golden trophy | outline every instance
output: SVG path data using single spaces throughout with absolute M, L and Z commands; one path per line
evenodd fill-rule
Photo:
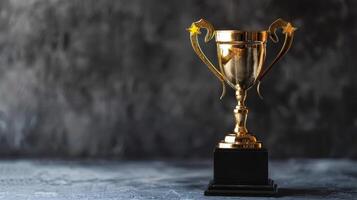
M 295 28 L 292 24 L 281 19 L 276 20 L 269 26 L 268 30 L 258 31 L 218 30 L 214 30 L 213 26 L 206 20 L 202 19 L 193 23 L 188 29 L 192 46 L 195 52 L 202 61 L 207 65 L 209 69 L 222 83 L 223 89 L 221 98 L 224 97 L 226 84 L 235 90 L 236 98 L 238 103 L 234 110 L 235 122 L 236 123 L 233 132 L 227 134 L 223 140 L 219 142 L 214 151 L 214 179 L 210 183 L 207 190 L 205 191 L 205 195 L 277 195 L 277 186 L 272 180 L 268 178 L 268 152 L 257 138 L 247 130 L 246 123 L 248 111 L 245 102 L 248 90 L 256 84 L 259 96 L 259 88 L 260 82 L 263 78 L 270 70 L 274 64 L 278 62 L 286 53 L 292 44 Z M 201 50 L 198 40 L 202 28 L 206 30 L 205 42 L 209 42 L 215 36 L 219 67 L 217 69 Z M 266 56 L 266 44 L 269 38 L 276 44 L 279 40 L 275 31 L 282 28 L 282 32 L 285 36 L 284 42 L 282 47 L 275 59 L 267 67 L 263 67 Z

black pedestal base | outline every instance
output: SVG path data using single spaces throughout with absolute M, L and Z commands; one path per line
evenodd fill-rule
M 213 174 L 214 178 L 210 183 L 207 190 L 205 191 L 205 195 L 226 196 L 273 196 L 277 195 L 277 185 L 272 180 L 268 178 L 268 151 L 265 149 L 226 149 L 216 148 L 214 152 L 214 170 Z
M 269 179 L 269 181 L 267 185 L 229 185 L 215 184 L 213 180 L 210 184 L 209 184 L 207 189 L 204 194 L 207 196 L 276 196 L 278 193 L 277 186 L 278 185 L 274 184 L 274 181 Z

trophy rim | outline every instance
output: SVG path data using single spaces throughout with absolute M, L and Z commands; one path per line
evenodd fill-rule
M 268 31 L 265 30 L 261 31 L 250 31 L 232 30 L 216 30 L 215 32 L 215 36 L 216 42 L 253 42 L 251 41 L 263 42 L 263 43 L 267 41 L 268 37 Z
M 227 32 L 242 33 L 266 33 L 269 31 L 265 30 L 257 31 L 258 30 L 250 31 L 239 30 L 229 29 L 219 29 L 214 31 L 219 32 Z

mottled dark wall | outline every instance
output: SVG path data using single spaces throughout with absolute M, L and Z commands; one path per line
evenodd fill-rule
M 275 158 L 299 157 L 357 157 L 357 57 L 355 48 L 357 41 L 357 3 L 351 0 L 301 1 L 272 0 L 268 1 L 229 1 L 203 0 L 183 1 L 153 0 L 111 0 L 0 0 L 0 154 L 5 155 L 40 156 L 106 156 L 138 158 L 167 157 L 209 157 L 216 142 L 234 127 L 232 111 L 235 101 L 232 91 L 220 102 L 219 97 L 221 88 L 217 80 L 198 59 L 191 48 L 188 33 L 184 30 L 194 21 L 204 17 L 218 28 L 251 29 L 266 29 L 271 22 L 280 17 L 292 22 L 299 28 L 291 51 L 272 71 L 262 84 L 264 100 L 260 100 L 253 88 L 249 93 L 248 104 L 250 111 L 248 124 L 251 131 L 260 137 Z M 204 48 L 208 56 L 215 60 L 215 47 L 213 41 Z M 276 54 L 277 48 L 269 48 L 268 61 Z

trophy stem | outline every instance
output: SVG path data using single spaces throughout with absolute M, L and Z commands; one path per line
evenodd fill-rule
M 218 148 L 229 149 L 260 149 L 262 148 L 262 144 L 259 140 L 258 142 L 255 136 L 249 133 L 246 127 L 247 116 L 248 114 L 248 109 L 245 105 L 245 101 L 247 94 L 247 90 L 242 88 L 238 86 L 236 90 L 237 105 L 234 110 L 235 121 L 236 123 L 234 130 L 234 133 L 231 133 L 225 136 L 224 140 L 223 140 L 218 144 Z
M 245 101 L 247 93 L 247 91 L 239 87 L 238 88 L 236 91 L 236 98 L 238 103 L 234 110 L 234 113 L 236 124 L 234 129 L 234 133 L 238 136 L 243 136 L 249 133 L 246 127 L 246 122 L 248 113 L 248 109 L 245 105 Z

